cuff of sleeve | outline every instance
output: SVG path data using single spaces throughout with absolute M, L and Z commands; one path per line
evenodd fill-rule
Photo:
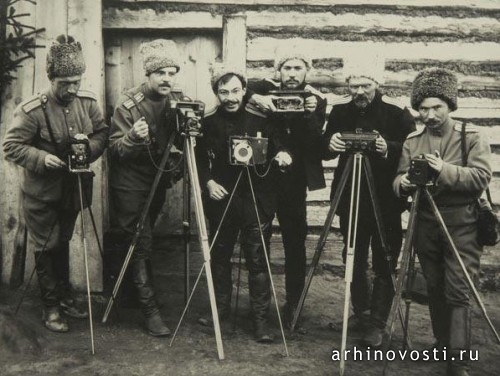
M 43 150 L 39 150 L 39 154 L 35 168 L 37 173 L 42 174 L 46 172 L 45 159 L 48 154 L 49 156 L 49 153 Z
M 454 174 L 454 170 L 456 170 L 457 166 L 452 165 L 448 163 L 444 162 L 443 165 L 441 172 L 439 174 L 436 179 L 436 183 L 437 185 L 446 186 L 450 186 L 453 184 L 452 181 L 452 177 Z

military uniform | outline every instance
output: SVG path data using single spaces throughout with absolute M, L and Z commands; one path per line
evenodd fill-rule
M 414 120 L 409 111 L 398 106 L 394 101 L 377 91 L 373 100 L 366 108 L 360 109 L 354 103 L 351 96 L 342 98 L 335 102 L 330 113 L 324 136 L 326 142 L 329 142 L 333 134 L 348 131 L 352 132 L 359 128 L 365 131 L 378 131 L 386 141 L 388 150 L 385 156 L 376 153 L 366 154 L 372 168 L 375 189 L 386 234 L 387 242 L 393 261 L 392 268 L 396 265 L 402 242 L 401 216 L 402 206 L 392 191 L 392 182 L 395 174 L 403 143 L 407 135 L 415 129 Z M 392 299 L 393 291 L 389 266 L 385 258 L 385 253 L 381 246 L 366 182 L 364 180 L 361 185 L 357 236 L 355 254 L 353 281 L 351 287 L 353 309 L 357 316 L 371 307 L 371 323 L 376 327 L 384 329 Z M 341 230 L 346 244 L 347 240 L 351 180 L 349 178 L 338 208 Z M 331 197 L 334 195 L 349 157 L 349 153 L 341 153 L 332 184 Z M 368 251 L 370 244 L 372 251 L 372 266 L 375 273 L 371 303 L 369 293 L 370 289 L 367 275 L 368 261 Z M 326 150 L 326 158 L 335 158 L 338 154 Z
M 6 159 L 24 167 L 22 185 L 24 214 L 30 238 L 33 242 L 36 255 L 43 302 L 46 307 L 57 306 L 60 300 L 58 284 L 68 284 L 68 243 L 71 238 L 79 208 L 79 203 L 75 206 L 74 195 L 78 194 L 74 176 L 66 170 L 48 170 L 45 165 L 45 157 L 50 154 L 56 155 L 61 159 L 67 161 L 66 153 L 69 147 L 70 138 L 78 134 L 88 135 L 90 150 L 90 162 L 95 161 L 103 152 L 107 143 L 108 129 L 93 93 L 82 90 L 78 91 L 76 98 L 67 105 L 60 104 L 50 89 L 20 104 L 14 114 L 13 121 L 7 131 L 3 145 Z M 50 135 L 46 120 L 50 122 L 55 144 Z M 51 255 L 52 260 L 44 260 Z M 86 195 L 91 199 L 91 192 Z M 58 274 L 59 278 L 55 278 L 54 273 Z
M 272 123 L 262 115 L 249 112 L 244 107 L 233 113 L 227 112 L 220 106 L 215 112 L 206 116 L 202 128 L 203 137 L 197 140 L 196 155 L 201 186 L 204 190 L 204 203 L 210 227 L 210 237 L 213 239 L 231 195 L 219 201 L 210 199 L 207 195 L 207 183 L 212 180 L 221 185 L 231 194 L 241 171 L 243 174 L 211 251 L 212 272 L 219 313 L 220 317 L 227 317 L 230 311 L 232 285 L 231 278 L 231 258 L 238 235 L 241 231 L 240 241 L 249 273 L 249 285 L 252 316 L 256 329 L 266 322 L 270 303 L 270 282 L 258 223 L 247 174 L 241 166 L 230 165 L 228 138 L 234 135 L 246 135 L 255 137 L 259 131 L 263 137 L 269 138 L 268 159 L 269 164 L 279 146 Z M 276 166 L 272 166 L 266 175 L 266 166 L 258 166 L 249 168 L 256 198 L 256 202 L 266 246 L 268 251 L 271 233 L 271 224 L 276 208 Z
M 320 92 L 307 84 L 303 84 L 295 90 L 304 90 L 315 96 L 318 104 L 316 110 L 312 113 L 300 113 L 272 114 L 276 119 L 276 123 L 285 133 L 283 142 L 293 161 L 292 165 L 288 167 L 286 173 L 279 174 L 277 188 L 279 192 L 278 196 L 277 215 L 283 240 L 285 255 L 286 308 L 285 313 L 290 320 L 304 286 L 306 263 L 305 242 L 307 233 L 306 200 L 307 189 L 313 191 L 326 187 L 322 162 L 322 150 L 324 149 L 322 131 L 325 120 L 326 99 Z M 268 95 L 271 90 L 281 90 L 281 83 L 270 79 L 266 79 L 249 86 L 251 90 L 260 95 Z
M 451 236 L 471 277 L 477 276 L 482 248 L 477 242 L 477 212 L 476 201 L 487 186 L 491 177 L 490 156 L 490 147 L 487 139 L 475 125 L 466 125 L 466 136 L 467 166 L 462 166 L 461 135 L 462 123 L 449 119 L 438 131 L 425 127 L 409 135 L 404 144 L 397 176 L 393 184 L 396 195 L 405 196 L 400 186 L 402 176 L 408 171 L 411 159 L 438 151 L 444 162 L 442 170 L 435 180 L 435 185 L 429 189 Z M 469 289 L 462 271 L 439 226 L 426 199 L 422 198 L 418 213 L 415 237 L 415 245 L 428 286 L 429 304 L 434 334 L 441 343 L 453 348 L 464 348 L 468 334 L 462 330 L 464 326 L 464 315 L 468 315 L 469 297 Z

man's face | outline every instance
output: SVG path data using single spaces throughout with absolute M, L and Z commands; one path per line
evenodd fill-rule
M 424 123 L 427 128 L 431 129 L 438 129 L 448 120 L 450 112 L 451 112 L 448 105 L 446 101 L 436 97 L 430 97 L 424 99 L 421 103 L 418 109 L 421 119 Z
M 353 98 L 354 103 L 357 107 L 362 109 L 367 107 L 371 102 L 375 96 L 376 90 L 378 88 L 378 84 L 374 81 L 368 78 L 364 77 L 351 77 L 348 82 L 348 86 L 350 93 Z
M 307 73 L 307 69 L 306 65 L 304 61 L 300 59 L 293 59 L 287 61 L 281 66 L 280 71 L 281 82 L 284 89 L 288 90 L 292 90 L 296 89 L 305 82 L 305 80 Z
M 149 74 L 148 79 L 148 83 L 151 90 L 152 90 L 161 96 L 167 96 L 170 92 L 175 83 L 177 74 L 177 67 L 166 67 L 157 70 Z
M 246 90 L 242 85 L 242 82 L 235 76 L 233 76 L 225 83 L 220 82 L 216 93 L 217 97 L 220 102 L 223 109 L 228 112 L 236 112 L 241 107 Z
M 74 75 L 76 76 L 60 77 L 56 77 L 51 80 L 51 88 L 52 92 L 56 98 L 64 104 L 68 104 L 73 101 L 80 87 L 81 81 L 81 75 Z

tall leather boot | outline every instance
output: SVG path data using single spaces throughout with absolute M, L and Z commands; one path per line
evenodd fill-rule
M 147 261 L 143 259 L 138 260 L 134 260 L 131 265 L 133 281 L 137 289 L 140 306 L 145 318 L 146 329 L 150 335 L 159 337 L 169 335 L 170 331 L 161 318 L 158 306 L 156 301 L 151 272 L 147 265 Z
M 464 306 L 456 307 L 450 307 L 450 319 L 449 340 L 448 361 L 447 376 L 468 376 L 469 366 L 470 344 L 470 330 L 471 326 L 470 319 L 470 311 L 469 307 Z
M 429 309 L 433 333 L 436 340 L 432 347 L 442 351 L 448 346 L 448 341 L 450 326 L 450 310 L 446 301 L 444 294 L 434 294 L 430 291 L 429 296 Z
M 390 277 L 376 276 L 373 283 L 373 289 L 371 301 L 371 309 L 368 327 L 364 334 L 363 341 L 364 345 L 376 348 L 380 347 L 382 344 L 386 323 L 390 310 L 394 294 Z
M 268 325 L 268 316 L 271 300 L 270 284 L 269 275 L 265 272 L 249 272 L 249 288 L 251 312 L 254 328 L 255 337 L 258 342 L 265 343 L 273 342 L 274 336 Z
M 212 275 L 214 286 L 217 308 L 220 320 L 224 320 L 230 316 L 231 305 L 232 289 L 232 285 L 231 266 L 230 262 L 226 263 L 214 262 L 213 258 L 211 264 L 212 271 Z
M 59 300 L 58 281 L 53 266 L 52 253 L 49 249 L 43 252 L 35 252 L 35 264 L 39 285 L 41 292 L 41 298 L 44 306 L 43 310 L 42 319 L 46 328 L 55 332 L 67 332 L 69 329 L 67 322 L 60 314 L 59 307 Z

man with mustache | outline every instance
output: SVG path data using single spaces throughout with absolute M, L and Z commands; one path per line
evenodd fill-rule
M 349 328 L 363 331 L 363 344 L 375 348 L 382 344 L 383 335 L 393 296 L 391 274 L 396 266 L 402 242 L 401 213 L 403 206 L 392 191 L 392 185 L 404 140 L 415 128 L 414 120 L 409 111 L 396 105 L 394 101 L 382 95 L 379 89 L 384 70 L 384 60 L 374 53 L 344 59 L 344 71 L 350 96 L 341 98 L 334 103 L 329 116 L 324 138 L 329 144 L 326 158 L 334 158 L 340 155 L 338 166 L 334 174 L 331 193 L 333 197 L 350 154 L 346 150 L 345 142 L 341 138 L 341 132 L 360 130 L 364 132 L 375 131 L 379 133 L 376 143 L 376 151 L 365 155 L 372 167 L 376 195 L 380 208 L 392 265 L 388 264 L 385 253 L 380 242 L 366 181 L 362 179 L 353 276 L 351 287 L 352 303 L 354 314 L 349 320 Z M 346 245 L 348 234 L 351 178 L 349 179 L 343 193 L 337 212 L 340 218 L 340 229 Z M 372 255 L 372 268 L 375 274 L 372 289 L 367 275 L 368 263 L 368 252 L 371 245 Z M 344 245 L 343 257 L 345 262 L 346 249 Z
M 68 324 L 61 311 L 70 317 L 87 318 L 89 314 L 79 306 L 71 293 L 69 281 L 69 241 L 72 236 L 77 216 L 80 210 L 79 192 L 75 175 L 68 171 L 68 151 L 72 142 L 77 140 L 88 145 L 87 155 L 89 163 L 98 160 L 107 145 L 108 127 L 105 123 L 95 95 L 89 91 L 79 90 L 82 76 L 86 69 L 81 45 L 72 36 L 60 35 L 51 46 L 47 55 L 47 72 L 50 83 L 50 88 L 20 104 L 14 114 L 13 121 L 7 131 L 3 145 L 6 159 L 24 167 L 24 177 L 21 188 L 23 192 L 23 208 L 29 236 L 34 248 L 35 264 L 43 306 L 43 321 L 46 328 L 55 332 L 65 332 L 69 330 Z M 92 183 L 91 176 L 81 173 L 86 200 L 85 205 L 90 205 Z
M 176 44 L 170 40 L 158 39 L 141 45 L 140 50 L 143 60 L 143 66 L 146 76 L 146 81 L 140 85 L 129 90 L 119 99 L 113 115 L 110 138 L 110 167 L 109 172 L 112 231 L 114 235 L 116 251 L 122 252 L 128 249 L 147 198 L 169 139 L 176 128 L 176 111 L 171 101 L 181 99 L 182 93 L 172 91 L 180 67 Z M 145 318 L 146 331 L 153 336 L 168 336 L 170 331 L 161 318 L 154 287 L 151 268 L 152 229 L 165 200 L 165 191 L 171 184 L 172 173 L 163 173 L 162 177 L 134 252 L 130 266 L 132 283 L 135 287 L 142 312 Z
M 278 199 L 277 214 L 283 241 L 285 256 L 285 269 L 286 303 L 283 309 L 284 324 L 289 328 L 303 288 L 305 280 L 306 260 L 305 243 L 307 232 L 306 203 L 307 190 L 312 191 L 321 189 L 326 186 L 322 166 L 322 153 L 324 142 L 322 138 L 322 130 L 325 120 L 326 99 L 321 93 L 306 82 L 307 76 L 312 66 L 312 60 L 302 53 L 300 48 L 293 46 L 283 46 L 277 50 L 275 61 L 275 70 L 278 80 L 270 79 L 265 79 L 250 85 L 253 94 L 249 102 L 270 113 L 275 119 L 278 125 L 286 134 L 284 141 L 294 161 L 293 165 L 278 176 Z M 270 92 L 275 90 L 288 91 L 303 91 L 307 93 L 304 105 L 306 111 L 298 113 L 277 113 Z
M 457 110 L 458 83 L 455 74 L 451 71 L 439 68 L 430 68 L 419 72 L 413 83 L 411 101 L 412 107 L 419 112 L 420 117 L 425 126 L 409 135 L 404 144 L 401 158 L 393 187 L 398 196 L 407 197 L 416 187 L 410 183 L 408 172 L 411 159 L 424 156 L 436 177 L 434 184 L 429 189 L 469 274 L 473 280 L 478 274 L 482 248 L 477 241 L 477 199 L 487 187 L 492 175 L 490 163 L 490 148 L 488 140 L 476 126 L 469 124 L 465 125 L 450 118 L 450 112 Z M 470 291 L 458 261 L 447 244 L 429 204 L 424 198 L 419 204 L 415 238 L 415 245 L 427 284 L 429 299 L 429 306 L 433 332 L 437 341 L 433 346 L 442 350 L 448 348 L 448 376 L 468 376 L 468 351 L 465 357 L 460 356 L 461 351 L 470 349 Z M 461 160 L 464 146 L 466 164 Z
M 269 273 L 264 252 L 263 239 L 269 254 L 271 231 L 271 222 L 275 214 L 277 193 L 275 185 L 278 166 L 285 167 L 291 162 L 290 155 L 281 149 L 279 134 L 270 119 L 246 105 L 244 98 L 246 91 L 247 79 L 239 69 L 223 65 L 216 65 L 213 70 L 212 81 L 212 88 L 220 103 L 213 113 L 207 114 L 204 120 L 202 129 L 203 137 L 198 140 L 196 152 L 201 187 L 204 191 L 205 199 L 204 203 L 210 226 L 211 240 L 220 226 L 220 230 L 211 250 L 211 259 L 212 273 L 219 315 L 221 320 L 227 319 L 230 313 L 232 288 L 231 261 L 235 244 L 240 233 L 240 244 L 246 261 L 250 301 L 250 306 L 255 338 L 259 343 L 273 342 L 273 334 L 267 323 L 271 297 Z M 267 161 L 265 165 L 257 165 L 249 168 L 256 200 L 255 209 L 248 174 L 244 171 L 224 219 L 223 215 L 243 166 L 230 164 L 230 147 L 229 136 L 248 136 L 255 137 L 259 135 L 269 140 L 267 151 Z M 274 158 L 278 163 L 271 164 Z M 257 207 L 259 219 L 255 211 Z

